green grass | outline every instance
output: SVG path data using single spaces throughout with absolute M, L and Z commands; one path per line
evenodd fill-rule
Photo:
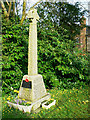
M 88 115 L 88 103 L 90 95 L 89 97 L 88 92 L 88 88 L 84 89 L 86 88 L 74 89 L 59 90 L 56 88 L 54 89 L 48 90 L 48 91 L 51 95 L 52 99 L 55 99 L 56 101 L 56 105 L 51 107 L 51 108 L 47 110 L 43 108 L 40 109 L 42 110 L 38 113 L 25 113 L 21 111 L 17 110 L 19 109 L 9 108 L 6 103 L 6 99 L 8 97 L 7 95 L 4 97 L 2 98 L 5 99 L 4 101 L 3 99 L 3 106 L 2 117 L 5 118 L 86 118 L 90 117 Z

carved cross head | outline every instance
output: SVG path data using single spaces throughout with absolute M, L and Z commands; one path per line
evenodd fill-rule
M 32 8 L 34 9 L 31 9 L 28 13 L 28 18 L 30 19 L 34 19 L 39 20 L 39 17 L 36 9 Z

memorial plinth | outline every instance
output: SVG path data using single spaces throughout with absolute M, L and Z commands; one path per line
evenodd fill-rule
M 24 99 L 28 101 L 34 102 L 40 99 L 46 95 L 47 94 L 46 91 L 42 76 L 42 75 L 39 74 L 37 75 L 30 76 L 24 75 L 23 78 L 20 88 L 19 93 L 19 98 Z M 27 82 L 24 80 L 28 79 L 30 81 Z

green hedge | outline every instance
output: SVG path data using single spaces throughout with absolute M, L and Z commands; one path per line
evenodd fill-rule
M 45 83 L 47 87 L 53 87 L 57 86 L 59 88 L 68 88 L 77 87 L 81 85 L 82 87 L 84 84 L 88 84 L 89 81 L 88 76 L 88 62 L 86 53 L 85 53 L 77 48 L 77 44 L 70 40 L 69 41 L 69 37 L 67 34 L 67 30 L 60 27 L 59 32 L 55 30 L 52 24 L 48 26 L 48 29 L 45 29 L 41 30 L 38 26 L 38 59 L 39 73 L 41 73 L 43 75 Z M 62 34 L 59 34 L 60 33 Z
M 27 74 L 27 59 L 28 55 L 27 57 L 28 47 L 28 25 L 22 25 L 21 27 L 18 21 L 17 22 L 13 20 L 11 20 L 7 22 L 5 21 L 7 20 L 3 19 L 2 26 L 2 39 L 3 37 L 2 42 L 3 46 L 2 53 L 2 72 L 3 86 L 3 90 L 5 90 L 5 92 L 10 92 L 10 88 L 9 90 L 8 87 L 11 88 L 9 87 L 17 88 L 17 90 L 20 86 L 20 83 L 24 74 Z
M 69 36 L 67 34 L 67 30 L 61 27 L 60 27 L 59 31 L 56 31 L 51 23 L 48 27 L 48 29 L 44 28 L 38 27 L 38 70 L 39 74 L 42 74 L 45 84 L 47 88 L 58 87 L 59 89 L 64 88 L 69 88 L 83 86 L 89 83 L 88 74 L 88 62 L 86 53 L 82 51 L 78 50 L 78 48 L 74 46 L 78 45 L 71 40 L 69 40 Z M 27 70 L 28 64 L 28 35 L 29 37 L 28 28 L 29 26 L 28 21 L 25 21 L 23 25 L 21 27 L 18 21 L 17 22 L 12 20 L 6 23 L 4 19 L 3 21 L 2 28 L 2 33 L 3 41 L 2 39 L 3 44 L 2 55 L 2 70 L 3 86 L 3 90 L 6 92 L 11 92 L 10 87 L 12 87 L 15 89 L 19 89 L 23 75 L 27 74 L 28 72 L 28 68 Z M 38 25 L 39 27 L 39 22 Z

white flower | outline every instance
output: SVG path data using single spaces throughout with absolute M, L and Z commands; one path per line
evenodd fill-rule
M 12 86 L 11 89 L 12 90 L 13 90 Z
M 89 102 L 87 99 L 85 102 Z

